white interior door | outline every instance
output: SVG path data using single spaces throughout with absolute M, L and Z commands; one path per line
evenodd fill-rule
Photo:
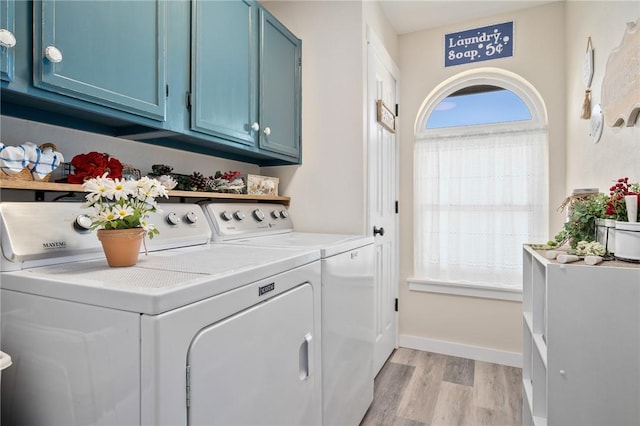
M 381 99 L 394 115 L 397 101 L 398 70 L 381 43 L 368 27 L 367 31 L 368 53 L 368 216 L 369 231 L 375 236 L 375 268 L 374 325 L 376 338 L 374 348 L 374 374 L 378 372 L 396 345 L 397 323 L 397 315 L 395 311 L 395 300 L 397 296 L 398 274 L 398 250 L 396 205 L 397 195 L 397 151 L 396 134 L 392 129 L 396 127 L 387 122 L 387 128 L 377 121 L 377 101 Z

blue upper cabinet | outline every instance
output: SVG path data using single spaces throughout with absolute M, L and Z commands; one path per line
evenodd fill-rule
M 22 118 L 263 165 L 296 164 L 300 162 L 301 104 L 301 42 L 255 0 L 0 0 L 0 54 L 0 102 L 2 114 Z
M 33 85 L 39 89 L 164 122 L 166 114 L 166 2 L 162 0 L 132 1 L 111 1 L 35 0 L 33 7 L 34 38 L 33 43 Z
M 248 0 L 222 1 L 192 0 L 191 69 L 191 130 L 244 146 L 265 158 L 272 157 L 288 163 L 300 162 L 300 122 L 301 112 L 300 97 L 301 41 L 297 38 L 256 2 Z
M 14 62 L 15 52 L 14 47 L 16 42 L 15 33 L 15 21 L 14 0 L 0 0 L 0 80 L 8 81 L 12 81 L 14 70 Z
M 257 33 L 255 24 L 257 3 L 241 0 L 229 1 L 194 0 L 192 4 L 191 75 L 191 130 L 227 139 L 233 142 L 248 145 L 255 145 L 255 132 L 254 128 L 258 126 L 257 121 Z
M 301 41 L 297 38 L 269 13 L 261 8 L 260 13 L 260 30 L 261 34 L 260 57 L 260 123 L 262 127 L 260 134 L 259 145 L 261 149 L 300 158 L 301 129 Z

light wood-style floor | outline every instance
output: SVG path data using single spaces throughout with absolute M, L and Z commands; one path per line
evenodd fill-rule
M 521 369 L 507 366 L 402 348 L 398 348 L 392 355 L 381 370 L 375 380 L 374 400 L 360 426 L 421 426 L 425 425 L 468 426 L 508 426 L 521 424 Z

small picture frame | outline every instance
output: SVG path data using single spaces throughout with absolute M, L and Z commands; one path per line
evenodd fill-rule
M 247 174 L 247 193 L 251 195 L 255 195 L 278 196 L 278 189 L 279 179 L 274 177 L 270 177 L 257 175 Z
M 377 120 L 381 125 L 392 133 L 395 133 L 396 129 L 396 125 L 395 121 L 396 117 L 395 113 L 388 107 L 384 103 L 382 99 L 378 99 L 377 102 Z

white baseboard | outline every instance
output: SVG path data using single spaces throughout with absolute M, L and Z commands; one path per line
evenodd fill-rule
M 398 339 L 398 345 L 401 347 L 448 355 L 481 361 L 522 368 L 522 354 L 520 353 L 498 350 L 489 348 L 427 338 L 407 335 L 400 335 Z

